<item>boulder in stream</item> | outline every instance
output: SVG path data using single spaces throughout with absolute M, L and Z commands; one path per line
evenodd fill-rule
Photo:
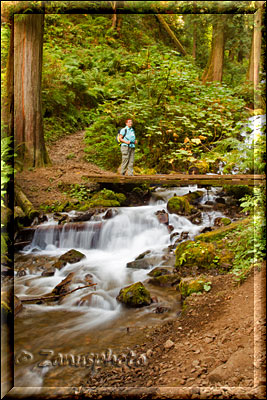
M 171 272 L 166 268 L 157 267 L 155 268 L 148 273 L 148 276 L 155 277 L 157 277 L 163 275 L 171 274 Z
M 159 222 L 160 223 L 167 225 L 169 224 L 169 214 L 164 210 L 160 210 L 156 211 L 155 215 L 156 215 Z
M 58 260 L 54 263 L 52 267 L 59 269 L 63 268 L 67 263 L 74 264 L 72 263 L 76 263 L 80 261 L 87 256 L 77 250 L 73 249 L 71 249 L 66 253 L 60 256 Z
M 128 268 L 143 269 L 149 269 L 151 265 L 145 258 L 140 259 L 136 260 L 135 260 L 131 262 L 127 263 L 126 267 Z
M 151 297 L 149 292 L 141 282 L 137 282 L 135 283 L 130 285 L 126 287 L 121 289 L 118 296 L 117 295 L 117 300 L 121 302 L 127 306 L 128 307 L 134 307 L 134 308 L 146 306 L 150 305 L 152 301 Z
M 177 274 L 169 274 L 168 272 L 168 274 L 157 276 L 152 278 L 148 280 L 148 284 L 151 284 L 156 286 L 165 287 L 171 287 L 179 284 L 180 280 L 180 276 Z

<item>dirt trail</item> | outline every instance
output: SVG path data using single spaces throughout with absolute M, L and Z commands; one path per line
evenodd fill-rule
M 63 202 L 69 199 L 63 192 L 59 190 L 59 186 L 63 184 L 86 184 L 85 176 L 89 174 L 111 176 L 117 176 L 113 172 L 105 171 L 93 164 L 87 162 L 84 158 L 86 154 L 84 151 L 84 130 L 76 133 L 63 138 L 47 147 L 48 153 L 52 163 L 52 166 L 44 168 L 30 169 L 16 173 L 15 177 L 16 181 L 21 187 L 32 204 L 37 208 L 43 203 Z

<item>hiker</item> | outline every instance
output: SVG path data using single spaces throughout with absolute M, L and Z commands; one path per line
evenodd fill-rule
M 134 122 L 130 119 L 126 119 L 126 127 L 121 129 L 119 137 L 121 144 L 122 161 L 121 168 L 121 174 L 124 176 L 128 167 L 128 174 L 129 176 L 133 176 L 134 153 L 135 153 L 135 145 L 137 142 L 135 136 L 135 132 L 132 126 Z

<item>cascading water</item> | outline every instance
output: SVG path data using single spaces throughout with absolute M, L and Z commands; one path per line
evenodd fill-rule
M 160 210 L 167 210 L 167 200 L 175 194 L 179 196 L 198 189 L 197 185 L 185 188 L 163 189 L 158 190 L 148 206 L 120 208 L 116 216 L 106 221 L 100 213 L 95 220 L 79 223 L 67 223 L 61 226 L 51 219 L 37 228 L 32 243 L 23 250 L 22 254 L 42 256 L 57 257 L 74 248 L 82 252 L 87 257 L 74 264 L 68 264 L 59 270 L 55 270 L 54 276 L 42 276 L 40 272 L 31 273 L 25 276 L 15 276 L 15 294 L 22 298 L 30 298 L 44 295 L 52 291 L 70 272 L 74 272 L 70 290 L 86 285 L 86 277 L 88 273 L 96 286 L 78 290 L 64 297 L 56 305 L 36 304 L 26 305 L 24 312 L 16 318 L 15 343 L 16 349 L 21 349 L 27 342 L 30 334 L 32 348 L 54 348 L 55 344 L 64 344 L 77 343 L 77 337 L 90 333 L 92 348 L 98 348 L 99 331 L 105 336 L 102 343 L 109 340 L 114 343 L 118 340 L 119 329 L 124 329 L 128 326 L 138 326 L 148 322 L 152 324 L 159 322 L 162 317 L 154 314 L 155 304 L 142 309 L 132 310 L 126 309 L 115 299 L 121 288 L 137 281 L 146 281 L 149 270 L 126 268 L 126 265 L 142 253 L 149 250 L 148 260 L 152 259 L 150 269 L 163 264 L 162 257 L 164 251 L 171 244 L 170 233 L 166 225 L 160 223 L 155 213 Z M 202 225 L 196 225 L 190 222 L 187 218 L 173 214 L 169 214 L 169 222 L 174 228 L 172 233 L 188 232 L 188 238 L 192 239 L 206 226 L 211 226 L 215 218 L 223 214 L 217 211 L 202 211 Z M 213 199 L 216 195 L 216 189 L 208 192 L 204 188 L 202 202 Z M 18 382 L 27 387 L 28 382 L 23 381 L 18 373 Z

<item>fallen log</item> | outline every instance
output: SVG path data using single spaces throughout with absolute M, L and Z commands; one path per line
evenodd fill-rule
M 15 193 L 15 204 L 21 208 L 21 209 L 30 220 L 32 220 L 39 215 L 39 212 L 35 209 L 34 208 L 32 204 L 28 199 L 21 189 L 18 185 L 15 185 L 14 189 Z
M 44 301 L 48 300 L 51 301 L 55 301 L 59 299 L 59 298 L 70 294 L 76 291 L 84 288 L 91 287 L 97 285 L 97 283 L 92 283 L 94 284 L 91 284 L 74 289 L 65 293 L 57 294 L 51 294 L 47 296 L 43 296 L 34 298 L 27 299 L 29 298 L 21 299 L 20 297 L 20 301 L 23 303 L 35 303 L 39 301 Z

